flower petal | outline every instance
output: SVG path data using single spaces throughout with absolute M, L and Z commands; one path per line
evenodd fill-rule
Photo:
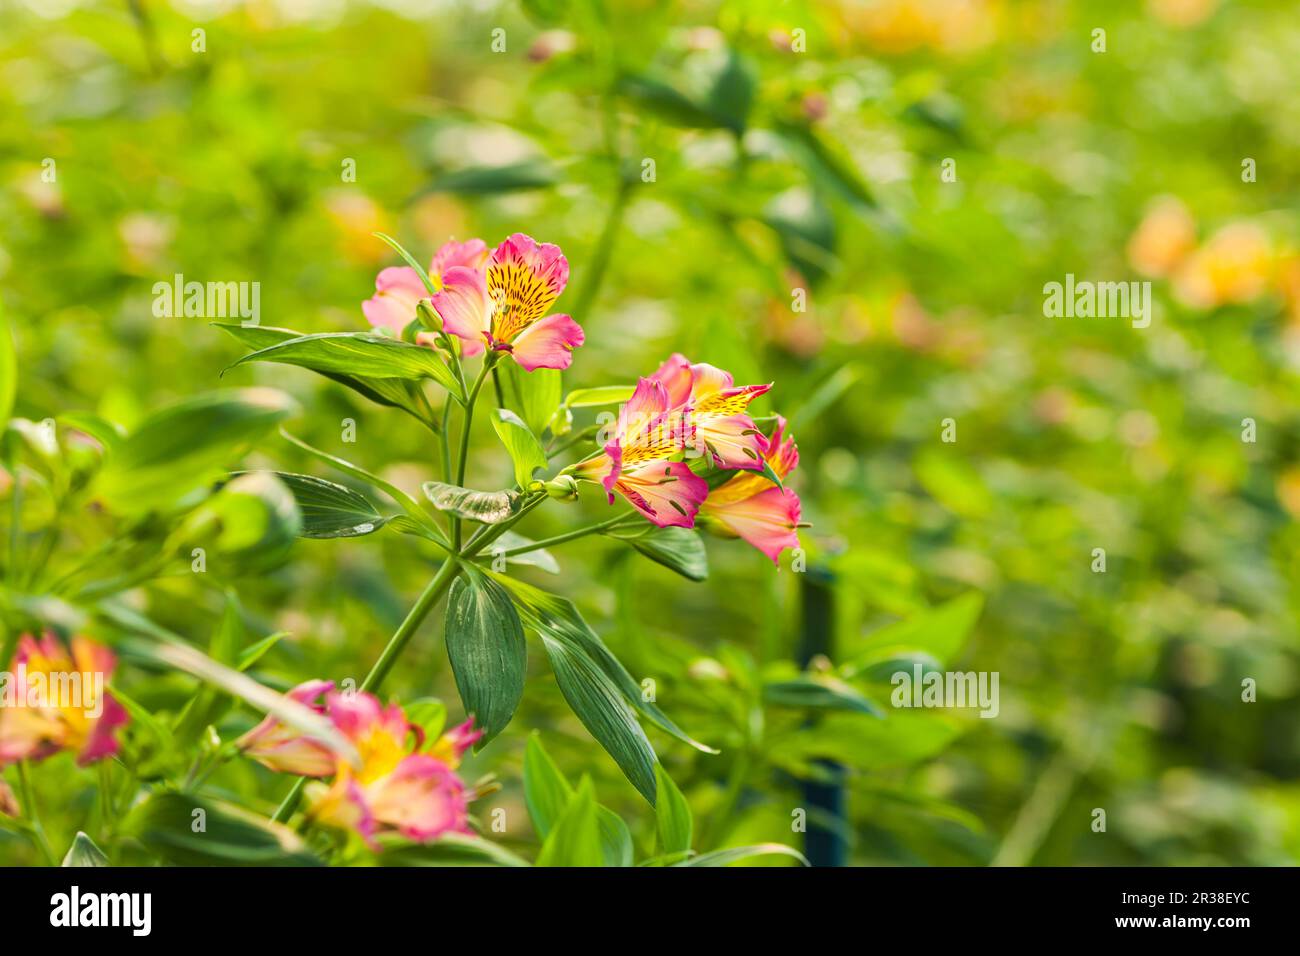
M 695 475 L 684 462 L 654 462 L 639 469 L 634 473 L 621 475 L 614 487 L 638 510 L 657 526 L 693 527 L 698 512 L 708 493 L 707 482 Z
M 694 381 L 689 360 L 679 353 L 674 353 L 649 377 L 664 386 L 670 407 L 676 407 L 685 403 L 690 396 Z
M 724 469 L 762 470 L 767 449 L 767 441 L 758 430 L 749 415 L 737 414 L 724 417 L 708 417 L 696 423 L 693 438 L 695 448 L 702 454 L 709 454 L 716 467 Z
M 573 349 L 583 344 L 585 335 L 581 327 L 567 314 L 554 314 L 530 325 L 517 334 L 512 343 L 511 353 L 515 361 L 526 371 L 532 371 L 538 368 L 567 369 L 571 362 Z
M 488 256 L 488 248 L 483 240 L 475 238 L 462 243 L 452 240 L 443 244 L 434 255 L 430 267 L 430 274 L 441 277 L 452 267 L 462 267 L 481 271 Z
M 443 290 L 432 298 L 432 305 L 442 320 L 444 329 L 466 341 L 482 343 L 490 325 L 492 310 L 485 279 L 481 272 L 461 266 L 455 266 L 448 269 L 443 276 Z
M 511 343 L 521 331 L 543 316 L 565 288 L 569 275 L 568 263 L 558 246 L 548 243 L 539 244 L 526 235 L 517 232 L 500 244 L 489 259 L 486 271 L 488 293 L 496 311 L 491 328 L 493 339 Z
M 409 267 L 391 267 L 383 270 L 375 277 L 376 295 L 362 303 L 363 313 L 372 327 L 389 329 L 399 336 L 405 326 L 416 318 L 416 307 L 420 299 L 428 297 L 427 290 L 415 270 Z
M 468 832 L 468 810 L 463 784 L 447 764 L 430 755 L 412 755 L 404 758 L 394 771 L 366 788 L 366 800 L 376 821 L 396 829 L 405 836 L 418 841 L 428 841 L 448 832 Z
M 705 514 L 715 520 L 724 528 L 760 550 L 776 563 L 782 550 L 786 548 L 797 548 L 799 544 L 796 528 L 800 519 L 801 508 L 798 496 L 793 491 L 772 486 L 766 490 L 743 500 L 724 504 L 706 503 Z

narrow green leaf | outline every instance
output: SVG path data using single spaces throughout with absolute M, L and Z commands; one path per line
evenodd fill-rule
M 492 420 L 493 427 L 513 462 L 515 479 L 520 488 L 526 488 L 533 479 L 535 470 L 547 468 L 547 457 L 540 443 L 527 424 L 513 412 L 507 409 L 498 409 L 496 415 Z
M 635 386 L 600 386 L 589 388 L 577 389 L 569 393 L 564 400 L 563 405 L 568 408 L 595 407 L 620 404 L 629 400 L 635 390 Z
M 435 350 L 371 332 L 335 332 L 305 335 L 282 341 L 241 357 L 230 368 L 253 362 L 273 362 L 298 366 L 324 373 L 342 374 L 359 378 L 417 380 L 430 377 L 444 387 L 450 395 L 458 400 L 460 385 Z
M 546 838 L 568 804 L 573 794 L 573 789 L 542 745 L 538 732 L 532 732 L 526 746 L 523 769 L 523 778 L 525 801 L 534 829 L 542 840 Z
M 376 232 L 372 234 L 391 247 L 417 274 L 431 296 L 437 294 L 441 289 L 440 277 L 432 276 L 428 269 L 423 266 L 414 258 L 410 252 L 395 239 L 383 233 Z
M 590 777 L 584 776 L 549 834 L 544 841 L 536 862 L 538 867 L 597 867 L 603 865 L 605 857 L 601 841 L 597 806 Z
M 499 584 L 476 570 L 468 570 L 452 586 L 447 605 L 445 634 L 447 649 L 457 687 L 466 710 L 485 734 L 476 747 L 484 746 L 509 723 L 522 695 L 526 673 L 526 648 L 522 626 L 510 596 Z
M 394 839 L 392 845 L 383 850 L 378 859 L 379 865 L 405 867 L 457 867 L 480 866 L 524 867 L 531 866 L 526 860 L 485 838 L 448 832 L 431 843 L 413 844 L 403 837 Z M 387 839 L 382 835 L 379 839 L 383 844 Z
M 703 541 L 699 533 L 692 529 L 677 527 L 660 528 L 649 524 L 631 529 L 607 531 L 605 535 L 624 541 L 650 559 L 693 581 L 704 581 L 708 575 L 707 555 Z
M 631 707 L 613 683 L 590 657 L 574 646 L 565 644 L 542 633 L 542 639 L 560 690 L 571 708 L 591 734 L 612 757 L 629 780 L 651 805 L 655 805 L 655 754 Z
M 507 377 L 514 395 L 518 398 L 520 415 L 534 435 L 541 436 L 559 407 L 561 399 L 562 383 L 560 371 L 551 369 L 538 369 L 525 373 L 517 363 L 509 362 L 498 366 L 498 371 Z
M 668 854 L 688 851 L 691 847 L 693 824 L 693 817 L 686 799 L 662 765 L 655 765 L 658 799 L 656 805 L 657 830 L 661 852 Z
M 533 567 L 551 574 L 559 574 L 561 570 L 559 563 L 551 553 L 545 549 L 535 549 L 516 555 L 505 556 L 504 552 L 534 544 L 533 541 L 512 531 L 506 531 L 493 541 L 489 551 L 482 552 L 480 556 L 485 562 L 489 562 L 502 555 L 507 563 Z
M 756 845 L 723 849 L 695 856 L 673 865 L 691 867 L 719 867 L 728 866 L 742 860 L 762 856 L 776 855 L 790 857 L 797 860 L 804 866 L 811 866 L 806 857 L 800 852 L 782 844 L 766 843 Z
M 661 729 L 678 740 L 704 753 L 715 754 L 719 751 L 689 737 L 653 702 L 645 699 L 640 686 L 588 625 L 570 601 L 505 575 L 494 575 L 495 579 L 511 592 L 524 623 L 539 634 L 574 648 L 595 662 L 630 705 Z
M 395 378 L 369 378 L 356 375 L 316 370 L 323 376 L 355 391 L 371 401 L 384 406 L 399 408 L 423 422 L 428 422 L 412 392 L 412 384 L 407 380 Z M 302 338 L 304 334 L 294 330 L 264 326 L 245 326 L 233 323 L 212 323 L 252 349 L 261 350 L 294 339 Z
M 190 793 L 158 792 L 134 809 L 123 824 L 123 833 L 137 839 L 151 851 L 171 863 L 184 866 L 312 866 L 321 864 L 297 834 L 286 826 L 264 819 L 234 806 Z
M 882 717 L 884 713 L 877 704 L 846 683 L 828 675 L 803 675 L 795 679 L 765 683 L 762 692 L 764 702 L 769 705 L 803 709 L 834 710 L 845 710 Z
M 634 858 L 634 846 L 630 831 L 626 823 L 615 812 L 599 804 L 597 810 L 597 821 L 600 835 L 604 866 L 623 868 L 632 867 Z
M 431 181 L 423 191 L 428 192 L 442 191 L 474 196 L 491 195 L 549 187 L 559 181 L 558 171 L 549 163 L 543 160 L 529 159 L 515 163 L 493 166 L 475 166 L 444 173 Z
M 286 630 L 272 634 L 255 642 L 240 653 L 236 662 L 236 670 L 243 672 L 247 671 L 252 667 L 279 642 L 290 634 Z
M 307 538 L 331 538 L 363 536 L 377 531 L 388 521 L 365 496 L 350 488 L 318 477 L 282 472 L 271 472 L 292 491 L 302 517 L 301 536 Z
M 108 858 L 91 839 L 85 832 L 78 831 L 71 846 L 62 861 L 62 867 L 106 867 L 110 866 Z

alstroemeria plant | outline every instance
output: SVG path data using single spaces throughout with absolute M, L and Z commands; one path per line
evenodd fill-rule
M 312 476 L 277 473 L 303 504 L 303 536 L 334 539 L 375 533 L 386 526 L 425 538 L 444 552 L 443 562 L 366 678 L 358 699 L 348 704 L 316 682 L 304 685 L 289 696 L 332 718 L 363 754 L 360 766 L 340 761 L 337 752 L 268 720 L 240 742 L 248 756 L 301 778 L 276 815 L 283 821 L 293 813 L 310 778 L 333 777 L 310 795 L 306 819 L 350 826 L 369 840 L 384 827 L 419 838 L 461 826 L 463 797 L 449 760 L 429 755 L 410 742 L 400 710 L 386 709 L 373 697 L 425 615 L 446 595 L 445 641 L 456 685 L 475 729 L 463 728 L 462 745 L 485 746 L 508 725 L 525 688 L 526 631 L 537 635 L 565 699 L 648 802 L 657 799 L 657 758 L 641 726 L 642 720 L 707 753 L 654 704 L 568 601 L 504 573 L 505 562 L 596 533 L 622 539 L 693 580 L 703 578 L 708 566 L 697 528 L 744 540 L 778 564 L 783 550 L 798 547 L 799 499 L 784 484 L 798 458 L 781 418 L 765 433 L 750 408 L 772 385 L 736 385 L 730 372 L 675 354 L 636 383 L 605 383 L 563 394 L 558 371 L 569 368 L 586 335 L 574 317 L 553 310 L 569 282 L 569 263 L 559 247 L 516 232 L 494 246 L 479 239 L 444 244 L 424 267 L 394 241 L 381 235 L 406 261 L 377 275 L 375 295 L 361 307 L 370 330 L 306 335 L 289 330 L 222 326 L 257 350 L 237 362 L 272 361 L 312 368 L 382 404 L 400 408 L 425 425 L 437 440 L 421 502 L 351 462 L 289 439 L 319 459 L 390 497 L 403 514 L 388 514 L 354 489 Z M 466 487 L 470 429 L 485 390 L 494 397 L 491 422 L 513 466 L 514 487 L 485 490 Z M 577 499 L 584 484 L 598 489 L 603 506 L 618 509 L 603 520 L 539 541 L 519 535 L 529 514 L 550 502 Z M 608 409 L 604 422 L 575 429 L 574 411 Z

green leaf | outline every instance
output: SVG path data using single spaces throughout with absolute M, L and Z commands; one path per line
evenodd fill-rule
M 282 341 L 241 357 L 229 369 L 253 362 L 274 362 L 302 367 L 324 373 L 342 374 L 360 378 L 416 380 L 429 377 L 442 385 L 455 400 L 459 401 L 459 383 L 434 349 L 405 342 L 371 332 L 335 332 L 305 335 Z
M 544 841 L 536 862 L 538 867 L 597 867 L 603 865 L 606 857 L 602 848 L 597 806 L 590 777 L 584 776 L 551 831 Z
M 526 673 L 526 648 L 522 626 L 509 594 L 495 581 L 476 570 L 469 570 L 452 585 L 447 605 L 445 636 L 447 649 L 457 687 L 466 710 L 485 734 L 475 748 L 480 748 L 497 735 L 510 721 L 522 695 Z
M 494 560 L 498 555 L 502 555 L 507 563 L 534 567 L 551 574 L 559 574 L 561 570 L 558 562 L 552 554 L 545 549 L 536 549 L 515 555 L 504 555 L 504 552 L 534 544 L 532 540 L 511 531 L 503 532 L 492 544 L 490 550 L 480 556 L 486 561 Z
M 522 418 L 534 435 L 541 436 L 560 405 L 562 389 L 561 374 L 559 370 L 539 368 L 527 373 L 516 363 L 510 362 L 498 366 L 496 371 L 506 376 L 519 403 L 519 410 Z
M 423 528 L 426 536 L 433 540 L 446 543 L 435 520 L 412 498 L 400 489 L 376 475 L 346 460 L 316 448 L 297 438 L 283 429 L 279 432 L 283 438 L 312 456 L 355 478 L 368 483 L 381 490 L 402 508 L 413 523 Z
M 795 679 L 765 683 L 762 692 L 764 701 L 767 705 L 803 709 L 834 710 L 846 710 L 881 717 L 884 713 L 875 703 L 851 686 L 828 675 L 803 675 Z
M 236 670 L 244 672 L 250 669 L 277 644 L 284 638 L 289 636 L 289 632 L 281 631 L 272 634 L 252 644 L 240 653 L 236 662 Z
M 509 454 L 513 463 L 515 479 L 520 488 L 526 488 L 533 479 L 535 470 L 547 468 L 547 457 L 540 443 L 527 424 L 513 412 L 507 409 L 498 409 L 496 415 L 492 420 L 492 424 L 499 438 Z
M 662 765 L 656 765 L 655 771 L 658 789 L 658 800 L 656 804 L 657 833 L 661 852 L 669 854 L 687 851 L 691 848 L 693 817 L 686 799 Z
M 110 866 L 108 858 L 91 839 L 85 832 L 78 831 L 71 846 L 62 861 L 62 867 L 106 867 Z
M 435 698 L 427 697 L 414 700 L 404 706 L 404 710 L 408 721 L 421 729 L 428 744 L 435 743 L 445 730 L 447 715 L 447 707 L 442 701 Z
M 795 157 L 805 168 L 813 182 L 822 188 L 838 195 L 861 213 L 876 209 L 878 205 L 870 189 L 848 159 L 838 150 L 826 143 L 810 125 L 780 122 L 777 129 Z
M 525 801 L 534 829 L 541 839 L 545 839 L 564 811 L 573 795 L 573 789 L 542 745 L 538 734 L 535 730 L 529 737 L 526 747 L 523 768 L 523 781 Z
M 625 541 L 645 556 L 693 581 L 704 581 L 708 574 L 707 554 L 701 536 L 693 529 L 674 527 L 659 528 L 649 524 L 629 530 L 617 530 L 602 532 L 606 535 Z
M 613 758 L 628 779 L 651 805 L 655 805 L 655 754 L 631 707 L 615 685 L 592 659 L 575 646 L 565 644 L 543 633 L 542 639 L 558 685 L 569 706 L 592 735 Z
M 423 191 L 428 192 L 451 192 L 463 195 L 483 196 L 549 187 L 559 182 L 559 173 L 552 164 L 544 160 L 530 159 L 515 163 L 493 166 L 477 166 L 446 172 L 432 180 Z
M 377 232 L 372 234 L 388 245 L 396 252 L 419 277 L 431 296 L 441 291 L 440 277 L 432 276 L 427 268 L 423 266 L 395 239 L 383 233 Z
M 271 472 L 292 491 L 302 517 L 301 536 L 307 538 L 330 538 L 364 536 L 378 530 L 390 519 L 380 513 L 371 502 L 358 492 L 345 486 L 317 477 L 291 473 Z
M 400 408 L 424 423 L 425 418 L 407 380 L 392 378 L 369 378 L 356 375 L 316 370 L 322 375 L 357 392 L 369 400 L 384 406 Z M 222 329 L 249 347 L 259 350 L 302 337 L 303 333 L 288 329 L 264 326 L 247 326 L 229 323 L 212 323 L 216 327 Z
M 597 821 L 600 833 L 603 861 L 603 866 L 624 868 L 633 866 L 634 847 L 630 831 L 626 823 L 615 813 L 605 806 L 597 806 Z
M 213 392 L 171 405 L 149 416 L 114 449 L 97 481 L 96 490 L 114 509 L 129 512 L 168 510 L 226 475 L 230 464 L 272 427 L 296 411 L 296 405 L 286 394 L 266 387 Z
M 716 114 L 707 106 L 697 102 L 668 83 L 653 77 L 630 73 L 619 79 L 617 90 L 635 104 L 671 124 L 684 128 L 711 129 L 728 126 L 727 121 Z
M 244 674 L 214 660 L 176 637 L 173 641 L 151 643 L 129 641 L 126 646 L 137 656 L 181 670 L 242 700 L 258 710 L 273 716 L 288 727 L 317 740 L 353 764 L 360 761 L 356 749 L 328 720 L 307 707 L 256 682 Z M 156 633 L 159 628 L 122 605 L 109 612 L 110 619 L 121 626 L 146 633 Z
M 177 741 L 183 746 L 198 740 L 204 729 L 218 720 L 228 709 L 232 702 L 230 696 L 209 685 L 203 685 L 195 696 L 190 699 L 176 720 L 174 732 Z M 243 643 L 244 631 L 240 609 L 236 598 L 232 592 L 227 594 L 222 616 L 209 644 L 208 655 L 215 661 L 225 664 L 233 664 Z
M 597 407 L 624 403 L 630 399 L 635 390 L 635 386 L 601 386 L 589 388 L 577 389 L 569 393 L 562 404 L 567 408 Z
M 448 833 L 431 843 L 413 844 L 404 838 L 393 838 L 393 845 L 385 848 L 377 858 L 381 866 L 413 867 L 476 866 L 529 867 L 528 861 L 489 840 L 476 836 Z M 382 835 L 379 839 L 382 845 L 387 839 Z
M 137 838 L 148 849 L 170 863 L 185 866 L 311 866 L 321 864 L 297 834 L 286 826 L 264 819 L 234 806 L 190 793 L 160 792 L 153 795 L 134 810 L 123 823 L 124 834 Z
M 744 132 L 752 105 L 756 86 L 753 74 L 735 51 L 731 49 L 723 67 L 715 78 L 708 95 L 708 110 L 722 122 L 720 123 L 738 135 Z
M 859 653 L 839 669 L 842 677 L 851 678 L 865 670 L 887 653 L 921 652 L 946 665 L 958 652 L 976 623 L 983 608 L 983 596 L 978 592 L 968 592 L 939 606 L 914 615 L 906 620 L 886 626 L 868 636 L 858 647 Z
M 715 754 L 719 752 L 693 739 L 683 731 L 654 703 L 645 699 L 640 686 L 588 625 L 570 601 L 508 576 L 494 575 L 495 579 L 512 593 L 523 622 L 539 634 L 573 648 L 596 663 L 629 704 L 662 730 L 678 740 L 704 753 Z
M 762 856 L 778 855 L 790 857 L 797 860 L 804 866 L 812 866 L 803 854 L 787 845 L 772 843 L 729 848 L 699 855 L 673 865 L 689 867 L 720 867 L 727 866 L 742 860 Z
M 517 512 L 520 495 L 515 491 L 481 492 L 441 482 L 424 482 L 422 487 L 426 496 L 437 510 L 449 513 L 461 518 L 485 524 L 499 524 Z

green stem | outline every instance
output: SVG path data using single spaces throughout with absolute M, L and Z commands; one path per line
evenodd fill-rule
M 58 866 L 58 862 L 50 845 L 39 817 L 31 786 L 26 759 L 17 762 L 21 810 L 29 825 L 34 840 L 49 866 Z
M 390 670 L 401 652 L 460 570 L 459 561 L 450 558 L 440 568 L 421 594 L 393 635 L 359 689 L 368 692 L 375 692 Z M 307 778 L 299 777 L 272 817 L 275 822 L 286 822 L 296 807 L 307 782 Z
M 638 517 L 633 514 L 622 513 L 610 519 L 566 533 L 537 541 L 515 548 L 504 551 L 500 556 L 505 557 L 510 557 L 557 545 L 614 527 L 631 518 Z
M 489 353 L 485 358 L 482 366 L 470 390 L 467 394 L 456 469 L 456 485 L 463 487 L 467 465 L 469 443 L 475 403 L 478 395 L 493 365 L 492 353 Z M 452 546 L 459 551 L 461 541 L 461 522 L 459 518 L 453 518 L 452 525 L 453 531 Z

